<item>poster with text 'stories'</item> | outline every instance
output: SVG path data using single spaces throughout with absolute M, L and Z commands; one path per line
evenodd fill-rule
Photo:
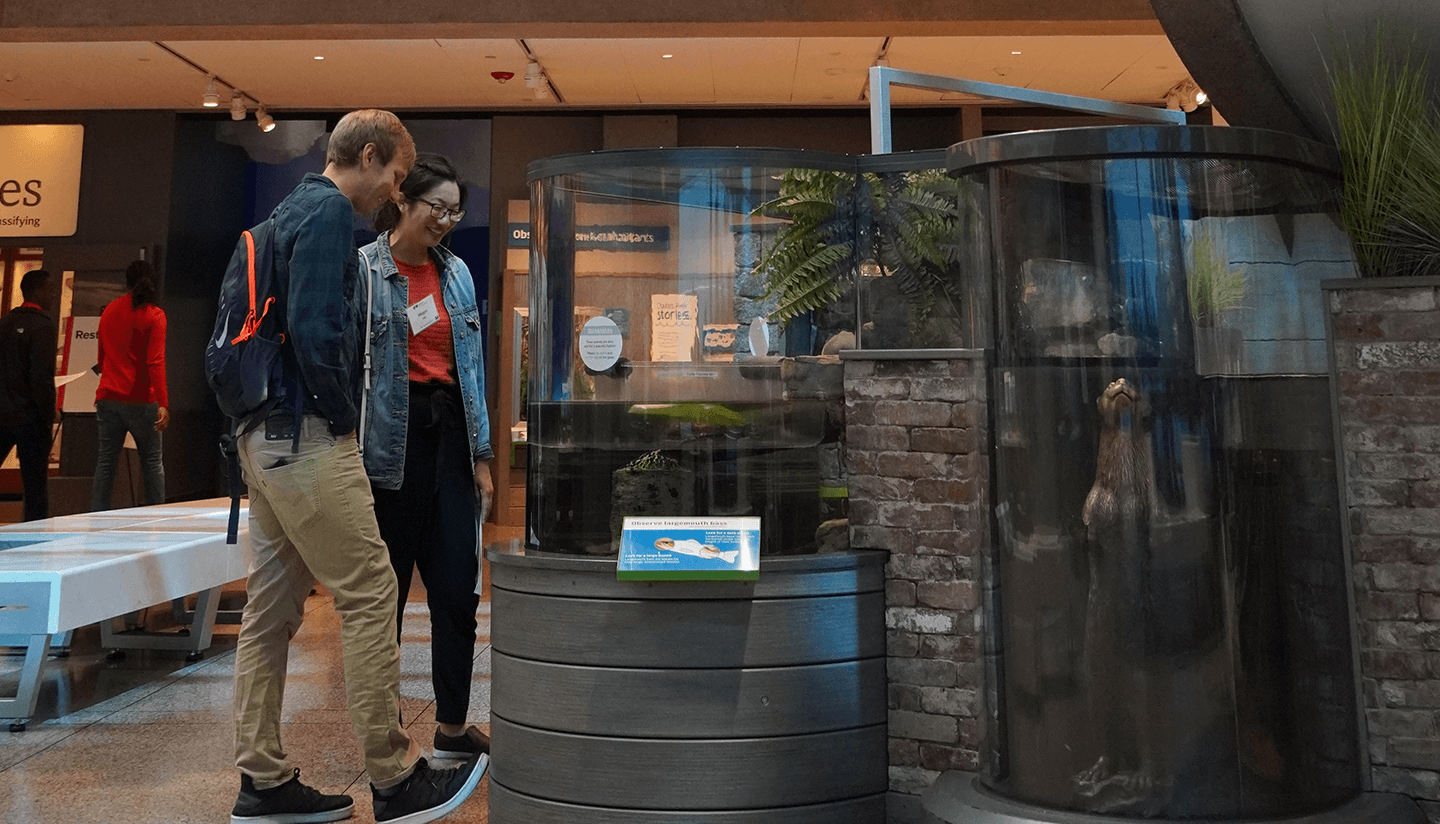
M 82 125 L 37 125 L 0 125 L 0 237 L 22 237 L 71 236 L 76 234 L 84 136 Z
M 617 570 L 619 580 L 757 580 L 759 572 L 760 517 L 709 518 L 701 517 L 625 517 Z

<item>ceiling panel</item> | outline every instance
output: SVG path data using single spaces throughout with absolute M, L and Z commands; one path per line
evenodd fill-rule
M 793 95 L 795 103 L 814 104 L 851 104 L 859 102 L 867 80 L 867 73 L 884 44 L 884 38 L 869 37 L 865 38 L 803 38 L 799 44 Z
M 953 37 L 949 38 L 894 38 L 887 55 L 893 67 L 920 72 L 1014 86 L 1025 87 L 1046 67 L 1056 60 L 1066 38 L 1044 37 Z
M 795 38 L 712 40 L 711 51 L 716 100 L 721 103 L 732 104 L 744 103 L 782 105 L 792 103 L 799 58 L 800 39 Z
M 682 104 L 703 104 L 716 102 L 713 46 L 716 41 L 707 39 L 673 40 L 635 39 L 618 42 L 632 81 L 643 104 L 649 105 L 669 103 Z M 722 47 L 720 59 L 726 58 Z
M 1117 77 L 1138 63 L 1140 57 L 1164 37 L 1146 36 L 1107 36 L 1102 37 L 1070 38 L 1057 58 L 1031 81 L 1030 87 L 1067 94 L 1118 99 L 1128 102 L 1145 102 L 1110 97 L 1103 92 Z
M 122 108 L 200 108 L 206 78 L 154 45 L 144 41 L 115 43 L 7 43 L 0 47 L 0 106 L 10 109 L 86 109 L 114 107 L 116 101 L 126 101 Z
M 568 105 L 579 106 L 613 105 L 636 106 L 640 104 L 640 98 L 616 40 L 526 40 L 527 44 L 541 63 Z M 517 78 L 523 77 L 523 68 Z
M 448 58 L 435 40 L 324 41 L 259 41 L 253 42 L 179 41 L 166 44 L 187 58 L 206 67 L 253 98 L 278 108 L 340 108 L 366 106 L 387 107 L 445 105 L 462 98 L 445 72 L 435 70 L 436 64 L 448 65 Z
M 692 105 L 775 106 L 861 105 L 868 70 L 887 41 L 884 37 L 556 39 L 526 41 L 569 107 L 668 107 Z M 527 58 L 520 41 L 509 39 L 418 39 L 351 41 L 178 41 L 165 44 L 280 113 L 289 110 L 339 110 L 367 106 L 407 109 L 551 108 L 561 104 L 552 98 L 536 99 L 523 80 Z M 891 37 L 886 56 L 894 68 L 1129 102 L 1157 103 L 1166 91 L 1188 75 L 1163 35 L 1089 37 Z M 196 111 L 205 75 L 150 42 L 121 43 L 0 43 L 0 109 L 128 108 Z M 954 104 L 975 99 L 961 94 L 895 88 L 893 98 L 899 104 Z M 514 71 L 515 77 L 502 85 L 490 75 L 495 71 Z
M 526 87 L 523 80 L 528 58 L 518 43 L 512 39 L 488 40 L 461 40 L 443 39 L 436 42 L 445 61 L 443 68 L 437 67 L 436 72 L 447 85 L 456 92 L 462 92 L 466 100 L 485 105 L 523 105 L 532 103 L 535 99 L 532 90 Z M 515 76 L 502 84 L 490 75 L 496 71 L 510 71 Z
M 1145 52 L 1100 92 L 1107 98 L 1138 103 L 1154 103 L 1163 101 L 1165 93 L 1188 77 L 1188 72 L 1168 39 L 1160 38 L 1150 49 Z

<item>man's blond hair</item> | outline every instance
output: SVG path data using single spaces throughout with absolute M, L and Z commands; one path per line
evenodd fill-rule
M 329 140 L 326 156 L 327 163 L 344 169 L 359 166 L 364 148 L 368 143 L 376 146 L 376 158 L 382 165 L 387 165 L 398 155 L 413 162 L 415 155 L 415 146 L 412 138 L 397 116 L 388 111 L 373 109 L 351 111 L 338 122 Z

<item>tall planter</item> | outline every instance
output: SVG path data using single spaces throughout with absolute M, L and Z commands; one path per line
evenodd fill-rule
M 1326 281 L 1337 443 L 1343 457 L 1342 482 L 1347 510 L 1364 711 L 1362 734 L 1368 737 L 1369 777 L 1373 790 L 1407 794 L 1419 801 L 1432 822 L 1440 822 L 1440 700 L 1440 669 L 1435 666 L 1434 622 L 1440 621 L 1440 277 Z

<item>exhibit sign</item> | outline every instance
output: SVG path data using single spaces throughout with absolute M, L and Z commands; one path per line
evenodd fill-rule
M 0 129 L 0 237 L 72 236 L 76 233 L 84 137 L 82 125 L 2 125 Z
M 100 379 L 99 373 L 93 368 L 98 364 L 98 329 L 100 318 L 93 316 L 71 317 L 66 321 L 66 329 L 61 356 L 61 376 L 79 376 L 59 389 L 59 404 L 63 413 L 92 413 L 96 411 L 95 398 Z
M 575 227 L 575 250 L 580 251 L 638 252 L 664 252 L 670 249 L 670 230 L 668 226 L 593 225 Z M 529 223 L 512 221 L 507 224 L 508 248 L 529 248 L 531 241 Z
M 623 347 L 623 337 L 617 324 L 608 317 L 600 316 L 589 319 L 579 333 L 578 347 L 582 361 L 589 370 L 596 372 L 603 372 L 613 367 L 620 358 Z
M 617 567 L 617 579 L 634 581 L 757 580 L 759 576 L 760 517 L 751 516 L 735 517 L 644 517 L 625 516 Z
M 666 294 L 652 294 L 651 299 L 651 362 L 691 362 L 697 329 L 698 298 L 694 295 Z

